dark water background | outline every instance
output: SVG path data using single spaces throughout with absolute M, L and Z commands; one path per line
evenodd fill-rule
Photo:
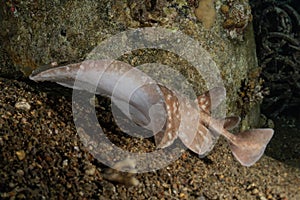
M 251 1 L 254 28 L 255 32 L 258 60 L 259 64 L 262 68 L 262 77 L 265 82 L 265 86 L 269 91 L 269 95 L 265 96 L 263 103 L 261 107 L 262 113 L 273 121 L 275 128 L 275 135 L 268 148 L 266 154 L 276 159 L 299 168 L 300 166 L 300 100 L 300 15 L 300 2 L 297 0 L 262 0 L 258 1 Z

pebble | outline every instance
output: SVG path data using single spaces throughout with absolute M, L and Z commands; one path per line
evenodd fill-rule
M 85 170 L 85 174 L 88 175 L 93 176 L 94 175 L 96 171 L 96 167 L 93 165 L 92 165 L 88 167 L 89 168 Z
M 24 175 L 24 171 L 20 169 L 18 169 L 16 173 L 20 176 L 23 176 Z
M 270 194 L 268 194 L 267 197 L 267 199 L 271 200 L 272 198 L 273 200 L 273 196 Z
M 16 102 L 15 107 L 16 108 L 22 110 L 29 111 L 31 108 L 30 104 L 24 99 L 20 100 L 22 101 Z
M 16 154 L 19 160 L 22 161 L 26 156 L 26 154 L 24 150 L 19 150 L 21 151 L 16 151 Z
M 266 200 L 268 199 L 263 196 L 260 196 L 260 200 Z
M 69 166 L 68 165 L 68 159 L 64 159 L 66 160 L 63 160 L 62 166 L 65 167 Z
M 37 100 L 36 103 L 38 105 L 43 105 L 43 103 L 39 100 Z
M 179 196 L 180 198 L 184 198 L 186 195 L 184 193 L 180 193 Z
M 254 188 L 252 191 L 252 194 L 258 194 L 259 193 L 258 189 Z

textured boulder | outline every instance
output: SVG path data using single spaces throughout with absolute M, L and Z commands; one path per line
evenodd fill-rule
M 41 2 L 31 1 L 1 1 L 0 18 L 0 24 L 3 28 L 0 34 L 0 76 L 17 78 L 21 76 L 26 77 L 36 68 L 53 62 L 64 63 L 70 63 L 85 59 L 93 48 L 100 44 L 104 40 L 116 34 L 129 29 L 147 27 L 159 27 L 182 32 L 200 43 L 210 55 L 219 68 L 225 86 L 227 90 L 227 105 L 228 115 L 239 115 L 243 117 L 242 125 L 244 129 L 258 124 L 260 93 L 259 69 L 257 63 L 251 18 L 250 8 L 247 2 L 243 0 L 235 1 L 227 1 L 224 5 L 220 0 L 192 1 L 178 0 L 170 2 L 166 0 L 146 1 L 129 0 L 125 1 L 103 1 L 87 0 L 77 1 L 45 1 Z M 146 63 L 159 63 L 170 66 L 179 71 L 187 78 L 198 95 L 206 89 L 201 78 L 186 60 L 181 59 L 179 55 L 157 49 L 139 49 L 123 55 L 119 59 L 132 65 L 136 66 Z M 205 11 L 205 16 L 200 14 Z

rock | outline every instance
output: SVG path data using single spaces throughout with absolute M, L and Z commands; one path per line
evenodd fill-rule
M 105 0 L 100 2 L 91 0 L 77 1 L 56 1 L 52 3 L 46 1 L 41 3 L 37 6 L 34 1 L 25 1 L 18 5 L 18 15 L 12 15 L 9 11 L 11 5 L 3 3 L 5 9 L 0 9 L 1 20 L 0 25 L 3 29 L 1 40 L 4 45 L 0 45 L 0 76 L 18 78 L 21 70 L 23 77 L 28 77 L 34 69 L 43 66 L 53 67 L 53 63 L 74 63 L 88 57 L 92 49 L 103 42 L 107 38 L 127 30 L 146 27 L 157 27 L 183 33 L 194 39 L 206 50 L 219 68 L 222 80 L 227 89 L 227 110 L 229 114 L 239 115 L 243 112 L 249 112 L 256 102 L 241 102 L 240 88 L 243 81 L 250 79 L 247 72 L 253 68 L 258 68 L 255 51 L 255 42 L 250 18 L 242 27 L 243 31 L 238 35 L 243 37 L 243 41 L 232 41 L 223 27 L 223 23 L 228 17 L 236 22 L 240 21 L 233 17 L 234 6 L 221 7 L 222 2 L 217 0 L 185 1 L 169 1 L 165 0 L 142 3 L 136 0 L 120 1 Z M 152 50 L 138 49 L 120 56 L 120 60 L 136 66 L 146 63 L 159 63 L 169 66 L 173 70 L 180 71 L 199 94 L 207 89 L 203 79 L 187 61 L 177 55 L 157 49 Z M 31 109 L 27 103 L 23 102 L 15 106 L 21 109 Z M 249 3 L 245 3 L 242 14 L 247 17 Z M 252 127 L 257 122 L 249 121 L 254 118 L 249 117 L 247 124 Z M 183 44 L 187 53 L 193 50 L 187 44 Z M 195 9 L 196 2 L 200 3 Z M 215 21 L 215 17 L 222 19 Z M 240 22 L 236 26 L 241 27 Z M 247 87 L 243 92 L 247 93 Z M 256 115 L 256 112 L 249 115 Z M 235 105 L 240 102 L 238 106 Z
M 96 167 L 93 165 L 89 166 L 88 167 L 85 171 L 85 174 L 88 175 L 93 176 L 94 175 L 96 171 Z

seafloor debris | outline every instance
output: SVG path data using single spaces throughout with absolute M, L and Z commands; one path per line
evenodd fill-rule
M 264 100 L 262 108 L 263 112 L 268 113 L 273 117 L 278 116 L 282 112 L 290 110 L 298 105 L 300 101 L 300 70 L 299 66 L 300 62 L 300 21 L 299 10 L 294 9 L 297 5 L 296 1 L 290 0 L 292 1 L 282 0 L 278 1 L 272 0 L 265 0 L 261 1 L 253 1 L 253 5 L 254 25 L 256 37 L 257 53 L 259 61 L 259 65 L 263 68 L 262 73 L 262 77 L 265 81 L 265 86 L 270 89 L 270 95 Z

